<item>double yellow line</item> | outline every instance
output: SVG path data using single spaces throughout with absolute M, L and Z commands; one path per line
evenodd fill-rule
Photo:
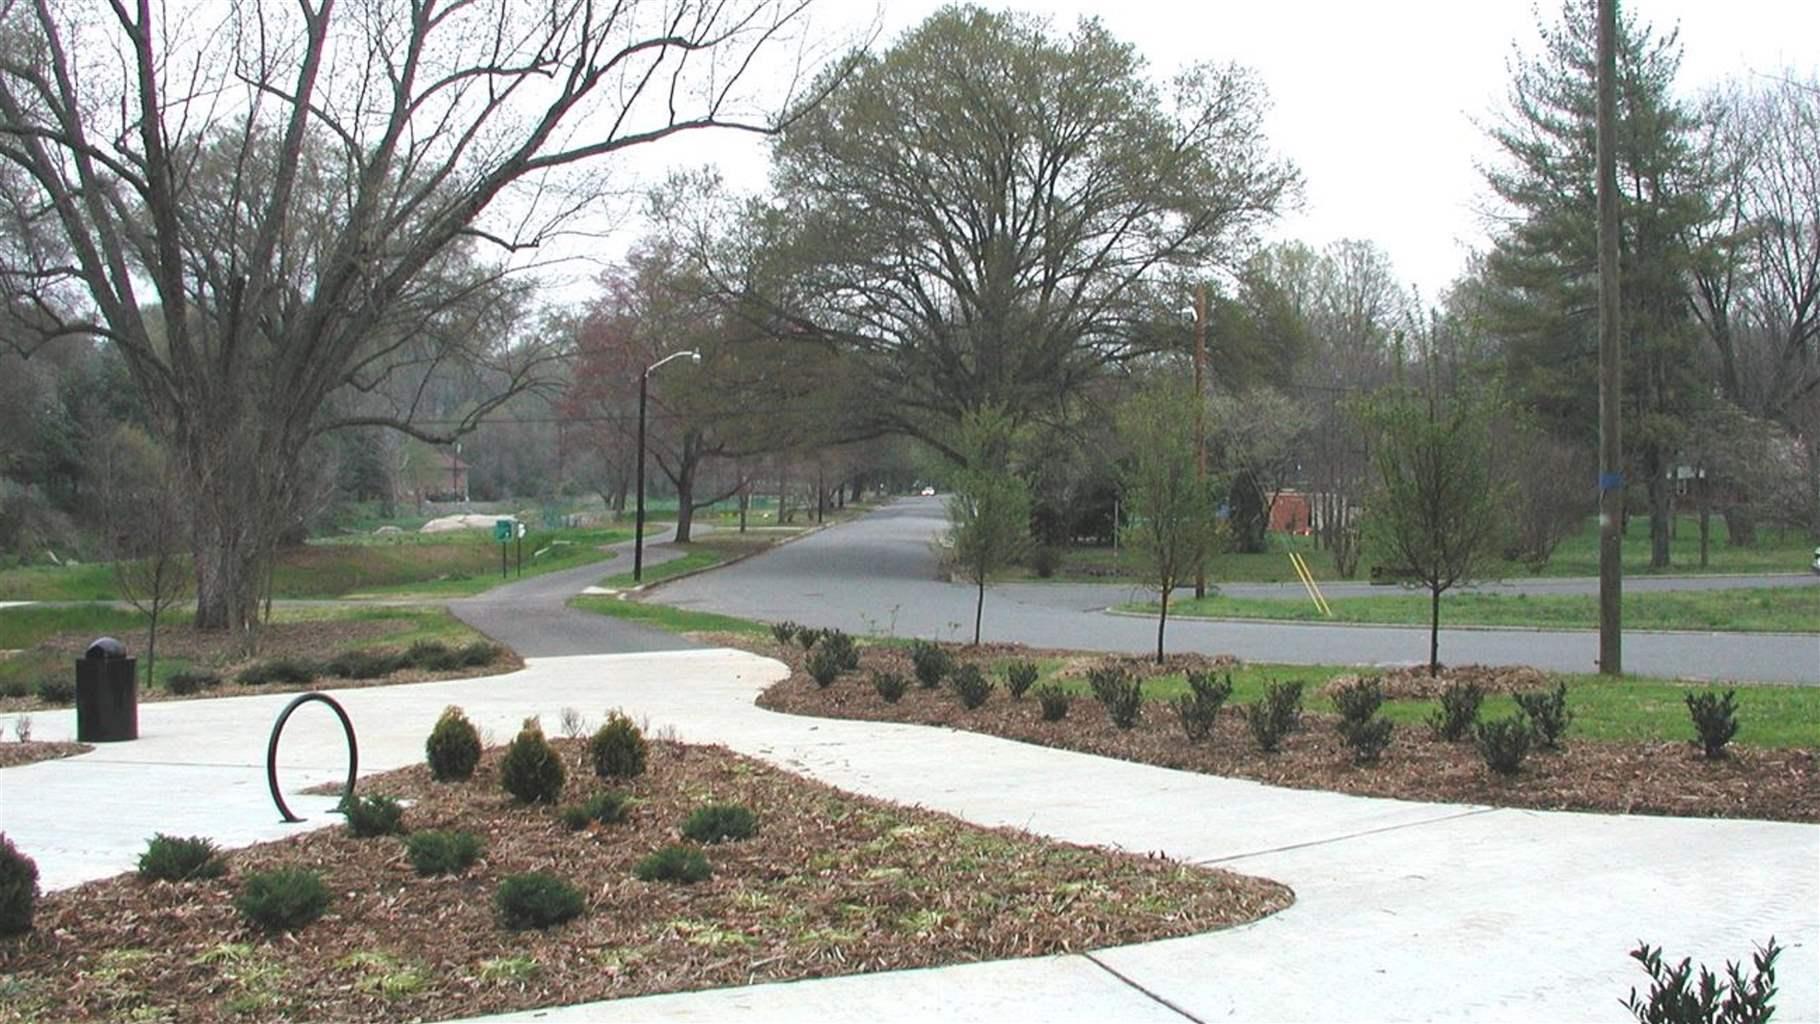
M 1298 576 L 1316 607 L 1325 617 L 1332 618 L 1332 612 L 1314 579 L 1305 559 L 1297 552 L 1291 551 L 1288 556 Z

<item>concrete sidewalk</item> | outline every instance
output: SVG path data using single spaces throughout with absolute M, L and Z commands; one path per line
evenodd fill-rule
M 852 791 L 949 812 L 985 825 L 1013 825 L 1071 841 L 1157 852 L 1279 880 L 1297 890 L 1294 907 L 1245 928 L 1086 954 L 641 998 L 497 1018 L 550 1021 L 757 1018 L 1239 1020 L 1618 1019 L 1617 1001 L 1645 977 L 1625 954 L 1640 938 L 1716 967 L 1774 934 L 1788 949 L 1779 966 L 1778 1020 L 1820 1020 L 1820 827 L 1793 824 L 1551 813 L 1383 800 L 1287 789 L 1162 769 L 927 727 L 787 717 L 755 708 L 752 695 L 782 673 L 779 664 L 738 651 L 697 651 L 535 659 L 513 676 L 334 692 L 359 728 L 363 772 L 415 763 L 436 714 L 454 702 L 499 740 L 534 712 L 551 725 L 565 706 L 594 718 L 617 706 L 689 741 L 718 742 Z M 144 705 L 141 739 L 75 759 L 0 770 L 0 827 L 38 860 L 48 889 L 129 869 L 151 832 L 202 833 L 236 845 L 339 822 L 324 816 L 330 798 L 288 798 L 311 821 L 284 827 L 264 792 L 263 755 L 270 723 L 289 695 Z M 287 794 L 346 772 L 340 732 L 325 708 L 298 712 L 280 755 Z M 53 740 L 74 732 L 72 712 L 35 714 L 35 736 Z

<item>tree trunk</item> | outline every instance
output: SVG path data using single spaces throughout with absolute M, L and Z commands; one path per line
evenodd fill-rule
M 1160 610 L 1157 637 L 1156 661 L 1158 665 L 1164 664 L 1165 657 L 1164 652 L 1164 634 L 1168 611 L 1170 592 L 1169 588 L 1164 588 L 1161 594 Z
M 1429 671 L 1431 678 L 1438 675 L 1438 634 L 1440 614 L 1439 608 L 1442 590 L 1438 588 L 1431 588 L 1431 629 Z
M 1699 511 L 1699 564 L 1702 569 L 1709 567 L 1710 521 L 1710 509 L 1703 498 Z
M 197 602 L 194 623 L 197 629 L 245 631 L 257 622 L 259 582 L 259 546 L 246 524 L 235 522 L 204 522 L 198 524 L 194 558 L 196 570 Z
M 983 603 L 985 591 L 985 575 L 981 573 L 977 582 L 977 591 L 975 629 L 973 640 L 973 645 L 977 647 L 981 639 L 981 628 L 983 613 Z
M 685 544 L 691 541 L 692 526 L 693 465 L 685 463 L 676 481 L 677 499 L 677 509 L 676 532 L 673 539 L 674 543 Z
M 1645 461 L 1649 471 L 1647 490 L 1649 504 L 1651 551 L 1650 565 L 1652 569 L 1662 569 L 1670 566 L 1671 519 L 1673 515 L 1672 494 L 1664 467 L 1660 465 L 1660 458 L 1653 457 Z
M 747 532 L 749 510 L 750 506 L 750 488 L 741 488 L 738 499 L 739 523 L 739 533 L 743 534 Z
M 1807 484 L 1805 492 L 1809 523 L 1810 539 L 1820 545 L 1820 436 L 1810 433 L 1806 438 L 1806 476 Z
M 1728 532 L 1727 543 L 1728 547 L 1754 547 L 1756 542 L 1756 529 L 1755 516 L 1747 505 L 1740 503 L 1732 503 L 1721 512 Z

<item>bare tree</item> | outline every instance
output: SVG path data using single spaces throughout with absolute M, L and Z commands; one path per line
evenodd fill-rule
M 809 0 L 698 0 L 530 5 L 511 0 L 349 4 L 252 0 L 191 11 L 142 0 L 0 0 L 0 209 L 24 234 L 0 248 L 0 306 L 24 348 L 64 335 L 99 336 L 119 349 L 182 473 L 195 518 L 198 626 L 242 628 L 252 625 L 262 565 L 272 554 L 271 510 L 291 505 L 295 467 L 311 439 L 343 426 L 387 426 L 436 442 L 460 435 L 514 395 L 539 387 L 556 352 L 521 321 L 523 294 L 501 277 L 607 190 L 607 179 L 585 173 L 597 158 L 700 128 L 775 129 L 759 98 L 803 110 L 792 83 L 810 56 L 789 41 Z M 436 373 L 465 365 L 490 388 L 450 422 L 429 424 L 419 415 Z M 766 73 L 771 52 L 793 61 L 781 86 Z

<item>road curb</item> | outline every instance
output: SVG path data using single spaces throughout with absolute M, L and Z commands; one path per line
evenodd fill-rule
M 1396 629 L 1425 632 L 1431 630 L 1429 625 L 1399 623 L 1329 622 L 1283 619 L 1231 617 L 1213 617 L 1188 614 L 1171 614 L 1170 621 L 1361 629 Z M 1810 638 L 1820 641 L 1820 633 L 1764 631 L 1684 630 L 1625 628 L 1624 635 L 1647 635 L 1699 637 L 1716 636 Z M 1586 627 L 1555 626 L 1460 624 L 1451 625 L 1444 622 L 1440 628 L 1451 631 L 1490 632 L 1572 633 L 1598 634 L 1599 629 Z M 1156 615 L 1107 607 L 1100 612 L 1109 616 L 1154 620 Z

